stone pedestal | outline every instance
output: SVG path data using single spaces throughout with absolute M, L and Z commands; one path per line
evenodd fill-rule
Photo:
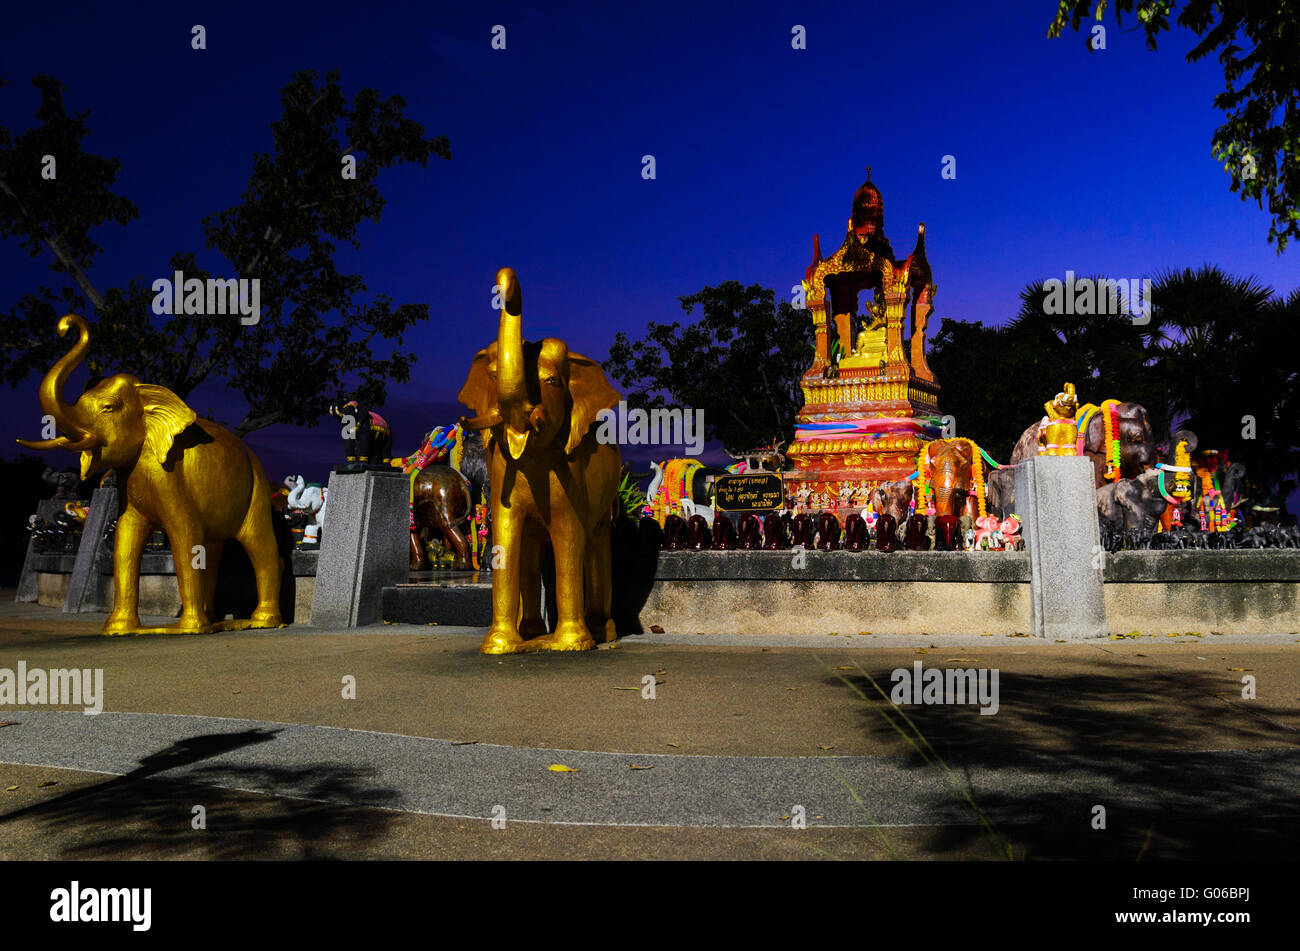
M 328 488 L 328 508 L 318 563 L 311 609 L 311 625 L 318 627 L 354 627 L 378 622 L 381 618 L 381 595 L 383 588 L 406 582 L 409 576 L 409 479 L 399 470 L 331 473 Z
M 34 535 L 29 540 L 26 554 L 15 597 L 16 602 L 37 602 L 39 595 L 38 562 L 42 561 L 35 551 L 36 543 Z M 63 500 L 38 500 L 36 515 L 40 519 L 48 521 L 64 511 L 67 501 Z
M 112 546 L 102 545 L 106 526 L 119 515 L 118 489 L 114 487 L 96 488 L 93 493 L 63 607 L 63 613 L 85 613 L 111 610 L 111 605 L 105 602 L 105 588 L 102 579 L 104 567 L 112 565 Z
M 1055 640 L 1076 640 L 1107 636 L 1103 582 L 1104 553 L 1100 544 L 1093 465 L 1087 457 L 1037 456 L 1019 464 L 1015 471 L 1016 510 L 1024 524 L 1023 534 L 1030 557 L 1031 577 L 1031 631 L 1034 636 Z

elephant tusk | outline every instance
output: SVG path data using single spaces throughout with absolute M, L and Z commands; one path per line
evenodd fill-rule
M 81 439 L 74 443 L 69 437 L 61 436 L 47 440 L 31 440 L 17 439 L 17 442 L 25 447 L 37 450 L 62 449 L 79 452 L 91 449 L 98 445 L 97 439 L 91 434 L 84 434 Z
M 16 440 L 18 444 L 30 449 L 39 450 L 47 450 L 64 448 L 69 442 L 68 438 L 64 436 L 60 436 L 52 439 L 42 440 L 28 440 L 20 438 Z
M 490 412 L 473 418 L 461 417 L 460 422 L 463 429 L 470 431 L 478 431 L 490 428 L 503 422 L 503 419 L 499 411 L 494 410 Z

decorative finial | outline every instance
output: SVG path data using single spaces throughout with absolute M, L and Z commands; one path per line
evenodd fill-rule
M 867 166 L 866 169 L 867 175 L 867 179 L 868 183 L 870 181 L 871 173 L 871 166 Z

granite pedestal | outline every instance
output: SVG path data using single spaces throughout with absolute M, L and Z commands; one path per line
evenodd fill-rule
M 312 626 L 355 627 L 380 621 L 382 589 L 405 582 L 409 573 L 409 480 L 401 471 L 393 469 L 382 471 L 332 472 L 328 487 L 328 513 L 322 539 L 311 606 Z
M 1056 640 L 1078 640 L 1107 636 L 1103 579 L 1104 555 L 1100 543 L 1093 463 L 1088 458 L 1072 456 L 1037 456 L 1018 464 L 1015 473 L 1016 509 L 1024 524 L 1023 535 L 1030 558 L 1031 603 L 1030 632 L 1035 636 Z
M 112 565 L 112 546 L 103 545 L 104 534 L 108 524 L 120 515 L 118 489 L 114 486 L 94 490 L 83 529 L 82 541 L 78 549 L 63 607 L 63 613 L 84 613 L 111 610 L 111 604 L 106 603 L 105 588 L 101 580 L 104 568 Z

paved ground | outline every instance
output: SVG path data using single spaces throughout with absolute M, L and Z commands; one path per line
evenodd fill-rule
M 1143 638 L 1087 644 L 1046 644 L 1029 639 L 823 638 L 813 648 L 683 637 L 634 637 L 590 654 L 486 658 L 475 651 L 481 631 L 391 625 L 350 632 L 300 628 L 191 637 L 102 638 L 101 617 L 14 604 L 0 592 L 0 668 L 103 668 L 105 714 L 91 718 L 68 708 L 0 706 L 0 757 L 0 857 L 517 857 L 928 858 L 973 857 L 1083 858 L 1288 857 L 1296 854 L 1300 749 L 1300 636 Z M 871 685 L 890 686 L 890 671 L 919 661 L 927 667 L 997 668 L 998 714 L 982 717 L 975 706 L 908 706 L 906 724 Z M 1256 677 L 1257 699 L 1242 699 L 1242 679 Z M 1106 807 L 1106 830 L 1092 829 L 1096 805 Z M 207 829 L 192 828 L 195 805 L 206 809 Z M 642 698 L 644 677 L 654 677 L 654 699 Z M 342 696 L 348 678 L 355 678 L 356 700 Z

